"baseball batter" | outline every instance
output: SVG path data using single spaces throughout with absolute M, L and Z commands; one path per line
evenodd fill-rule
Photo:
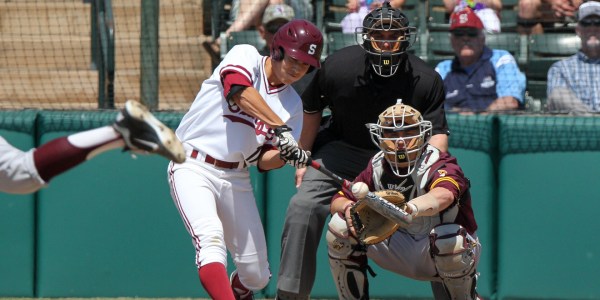
M 282 167 L 286 163 L 296 167 L 306 167 L 308 153 L 298 147 L 297 140 L 303 123 L 302 104 L 299 96 L 290 85 L 302 78 L 310 68 L 319 68 L 323 41 L 322 33 L 310 22 L 297 19 L 282 26 L 274 35 L 269 57 L 261 56 L 252 45 L 238 45 L 231 49 L 209 79 L 204 82 L 195 100 L 176 131 L 186 150 L 187 160 L 181 164 L 171 163 L 168 172 L 172 196 L 196 249 L 196 262 L 201 283 L 212 299 L 252 299 L 254 290 L 260 290 L 266 286 L 271 275 L 267 259 L 267 251 L 264 233 L 250 182 L 249 165 L 257 166 L 260 172 Z M 231 253 L 236 269 L 229 279 L 226 272 L 227 250 Z
M 358 242 L 350 210 L 359 196 L 348 190 L 342 190 L 333 197 L 331 208 L 332 217 L 328 227 L 327 237 L 330 265 L 340 299 L 368 299 L 367 257 L 383 268 L 413 279 L 431 281 L 435 299 L 472 300 L 479 299 L 476 292 L 476 270 L 481 251 L 481 246 L 476 235 L 477 226 L 472 209 L 469 188 L 469 182 L 458 165 L 456 159 L 449 154 L 427 144 L 432 130 L 431 122 L 425 121 L 418 111 L 407 105 L 397 104 L 382 112 L 376 124 L 369 124 L 373 142 L 380 150 L 370 161 L 367 167 L 356 178 L 354 182 L 364 182 L 371 191 L 384 190 L 398 190 L 408 199 L 407 212 L 411 214 L 413 221 L 408 225 L 403 225 L 385 241 L 366 246 Z
M 37 148 L 25 152 L 10 145 L 4 138 L 0 137 L 0 191 L 8 193 L 21 194 L 32 193 L 46 186 L 52 178 L 90 159 L 100 153 L 113 149 L 125 147 L 129 150 L 139 153 L 157 153 L 171 160 L 182 161 L 186 158 L 182 145 L 171 130 L 154 117 L 141 103 L 134 101 L 127 101 L 123 110 L 118 114 L 117 119 L 112 126 L 106 126 L 73 134 L 53 140 Z

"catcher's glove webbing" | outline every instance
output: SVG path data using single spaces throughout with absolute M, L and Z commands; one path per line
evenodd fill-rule
M 351 211 L 352 223 L 358 236 L 357 237 L 362 243 L 369 245 L 378 243 L 386 239 L 391 235 L 399 228 L 398 224 L 381 215 L 366 204 L 365 200 L 359 200 L 352 206 Z M 383 198 L 404 210 L 406 207 L 406 203 L 404 195 L 400 192 L 395 190 L 381 190 L 372 192 L 379 197 Z

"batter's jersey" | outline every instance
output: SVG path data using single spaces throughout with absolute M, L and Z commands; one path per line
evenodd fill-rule
M 274 132 L 266 124 L 242 111 L 233 100 L 226 100 L 224 93 L 223 80 L 223 75 L 233 72 L 243 76 L 260 94 L 264 99 L 269 107 L 293 130 L 292 135 L 298 140 L 302 125 L 303 116 L 301 99 L 294 89 L 288 85 L 274 86 L 269 84 L 265 70 L 266 57 L 259 54 L 255 47 L 248 45 L 237 45 L 231 49 L 209 79 L 205 80 L 190 109 L 185 115 L 175 133 L 181 141 L 217 159 L 233 162 L 240 162 L 244 160 L 251 165 L 255 165 L 263 145 L 274 145 Z
M 420 167 L 408 177 L 397 177 L 392 171 L 382 152 L 378 152 L 371 160 L 367 168 L 357 176 L 354 182 L 363 182 L 367 184 L 370 191 L 389 189 L 400 191 L 407 200 L 411 200 L 428 192 L 435 187 L 444 187 L 453 193 L 455 201 L 452 205 L 440 213 L 430 217 L 419 217 L 414 219 L 410 226 L 399 229 L 412 234 L 427 234 L 437 225 L 443 223 L 456 223 L 462 225 L 471 235 L 477 230 L 477 226 L 471 204 L 470 185 L 468 180 L 464 175 L 455 158 L 446 152 L 441 152 L 429 144 L 418 163 Z M 356 201 L 349 189 L 344 189 L 332 198 L 334 199 L 341 196 Z
M 396 104 L 398 99 L 402 99 L 404 104 L 410 105 L 419 111 L 425 120 L 432 121 L 432 134 L 448 134 L 448 127 L 444 110 L 444 86 L 440 75 L 423 61 L 414 55 L 407 53 L 403 54 L 397 72 L 389 78 L 378 76 L 373 70 L 366 53 L 360 46 L 356 45 L 340 49 L 328 57 L 317 72 L 313 80 L 302 95 L 304 110 L 308 113 L 316 113 L 321 111 L 326 107 L 330 107 L 332 124 L 325 130 L 335 139 L 340 139 L 349 144 L 364 149 L 379 150 L 372 142 L 369 131 L 365 124 L 376 122 L 379 115 L 390 106 Z

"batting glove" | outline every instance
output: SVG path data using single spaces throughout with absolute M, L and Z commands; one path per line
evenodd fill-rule
M 286 125 L 281 126 L 277 127 L 273 130 L 278 138 L 277 148 L 280 152 L 280 157 L 287 157 L 294 154 L 299 148 L 298 144 L 291 134 L 292 129 Z
M 285 156 L 281 155 L 280 154 L 281 159 L 287 163 L 288 164 L 296 168 L 303 168 L 307 166 L 311 153 L 308 151 L 303 150 L 299 148 L 296 149 L 296 150 L 289 154 Z

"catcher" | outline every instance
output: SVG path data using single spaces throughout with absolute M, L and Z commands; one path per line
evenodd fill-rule
M 334 196 L 331 205 L 332 217 L 328 227 L 327 237 L 330 266 L 340 299 L 368 299 L 367 257 L 383 268 L 416 280 L 430 281 L 435 299 L 480 299 L 476 292 L 477 267 L 481 249 L 476 233 L 477 226 L 472 209 L 468 180 L 464 175 L 455 158 L 427 144 L 432 128 L 431 122 L 424 120 L 419 112 L 410 106 L 399 103 L 390 107 L 380 114 L 376 124 L 367 124 L 373 141 L 381 150 L 370 161 L 368 167 L 357 176 L 351 189 L 343 189 Z M 412 218 L 412 223 L 400 225 L 388 220 L 365 205 L 363 200 L 368 190 L 404 209 Z

